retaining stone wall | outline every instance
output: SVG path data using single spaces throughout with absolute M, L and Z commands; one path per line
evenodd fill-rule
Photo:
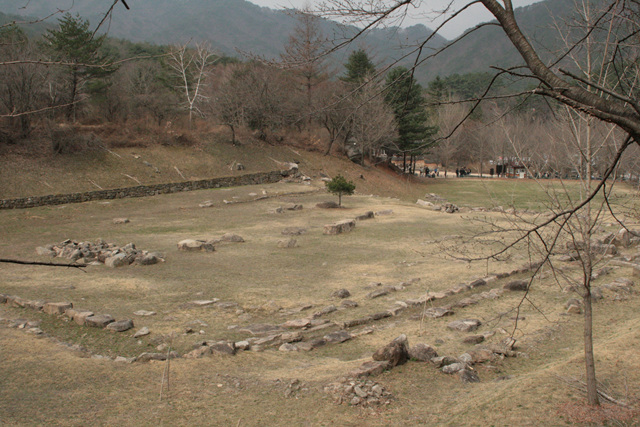
M 65 194 L 50 195 L 0 200 L 0 209 L 20 209 L 51 205 L 57 205 L 73 203 L 78 203 L 97 200 L 103 200 L 138 197 L 143 197 L 188 191 L 226 187 L 275 183 L 295 172 L 290 170 L 268 172 L 229 177 L 224 177 L 194 181 L 149 185 L 143 185 L 132 187 Z

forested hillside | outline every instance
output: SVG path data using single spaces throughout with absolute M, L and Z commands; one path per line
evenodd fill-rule
M 243 53 L 251 53 L 271 58 L 278 57 L 283 51 L 296 24 L 295 14 L 290 11 L 275 10 L 257 6 L 245 0 L 136 0 L 129 11 L 119 5 L 102 28 L 112 37 L 158 44 L 176 44 L 207 41 L 216 52 L 232 56 L 239 56 Z M 488 25 L 441 53 L 436 60 L 427 62 L 416 70 L 416 77 L 423 85 L 438 76 L 491 71 L 489 66 L 509 66 L 518 61 L 516 53 L 499 27 Z M 334 55 L 334 66 L 343 63 L 352 51 L 364 47 L 378 65 L 388 64 L 403 57 L 433 32 L 422 24 L 411 27 L 400 29 L 396 27 L 374 29 L 357 43 Z M 561 48 L 559 33 L 553 29 L 554 21 L 561 22 L 573 8 L 572 0 L 548 0 L 518 9 L 517 13 L 523 24 L 523 29 L 533 40 L 535 45 L 549 51 L 549 56 Z M 101 0 L 88 0 L 75 3 L 69 0 L 31 0 L 25 4 L 11 0 L 0 0 L 0 12 L 39 17 L 48 16 L 55 7 L 65 10 L 72 6 L 71 13 L 77 13 L 95 25 L 102 19 L 107 8 Z M 337 24 L 323 19 L 320 25 L 323 35 L 334 44 L 353 35 L 357 28 Z M 432 53 L 431 49 L 443 46 L 447 41 L 438 34 L 426 47 L 423 54 Z M 397 65 L 412 66 L 416 56 L 408 56 Z

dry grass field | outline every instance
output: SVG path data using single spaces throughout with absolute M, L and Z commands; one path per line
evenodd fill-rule
M 486 286 L 406 309 L 393 316 L 347 329 L 355 338 L 309 351 L 282 352 L 277 346 L 258 351 L 242 351 L 233 356 L 216 354 L 195 359 L 125 363 L 113 359 L 172 349 L 183 355 L 203 341 L 239 341 L 252 337 L 241 329 L 252 324 L 279 324 L 309 316 L 331 305 L 341 308 L 320 317 L 330 326 L 309 336 L 319 336 L 338 329 L 343 322 L 384 311 L 404 301 L 447 290 L 480 277 L 509 272 L 528 263 L 527 251 L 517 251 L 503 261 L 467 263 L 451 257 L 452 248 L 474 247 L 465 237 L 478 230 L 478 221 L 505 222 L 504 213 L 472 211 L 448 214 L 415 205 L 415 200 L 433 192 L 461 206 L 513 206 L 543 209 L 543 198 L 535 187 L 522 181 L 438 180 L 403 182 L 382 171 L 312 154 L 268 147 L 269 156 L 278 161 L 300 160 L 301 170 L 312 178 L 310 183 L 295 182 L 181 193 L 145 198 L 97 202 L 0 212 L 0 258 L 50 260 L 36 255 L 34 248 L 66 240 L 91 241 L 100 240 L 162 253 L 166 262 L 149 266 L 133 265 L 116 269 L 90 265 L 81 270 L 0 264 L 0 293 L 31 300 L 70 301 L 74 306 L 135 321 L 135 328 L 122 334 L 80 326 L 61 318 L 0 303 L 0 425 L 331 425 L 360 426 L 396 425 L 581 425 L 592 419 L 595 425 L 638 425 L 637 403 L 640 396 L 640 374 L 637 369 L 640 346 L 640 305 L 636 290 L 624 294 L 604 289 L 604 298 L 595 304 L 595 339 L 598 377 L 607 392 L 630 406 L 617 409 L 599 422 L 595 413 L 579 418 L 584 394 L 560 378 L 582 378 L 582 316 L 565 313 L 564 304 L 573 294 L 564 292 L 547 272 L 546 279 L 537 280 L 519 314 L 516 327 L 514 309 L 522 299 L 522 292 L 509 292 L 454 311 L 454 316 L 434 319 L 421 315 L 426 307 L 454 304 L 475 294 L 503 287 L 507 281 L 527 277 L 525 272 L 489 282 Z M 498 343 L 513 333 L 517 341 L 517 356 L 474 365 L 481 382 L 468 385 L 427 363 L 410 361 L 371 379 L 393 395 L 390 404 L 366 408 L 337 402 L 325 389 L 368 360 L 377 349 L 404 333 L 411 344 L 424 343 L 434 346 L 440 355 L 457 357 L 474 347 L 461 341 L 467 334 L 447 329 L 449 321 L 478 318 L 489 343 Z M 337 198 L 325 192 L 320 172 L 330 176 L 340 172 L 356 182 L 358 194 L 343 198 L 343 209 L 319 209 L 315 204 Z M 179 252 L 176 243 L 184 239 L 211 239 L 226 233 L 239 234 L 246 242 L 219 244 L 214 252 Z M 323 225 L 369 212 L 392 211 L 358 223 L 352 232 L 335 236 L 323 235 Z M 594 283 L 599 287 L 620 277 L 632 278 L 632 268 L 604 260 L 612 270 Z M 286 227 L 305 228 L 294 249 L 278 247 Z M 41 336 L 9 327 L 14 319 L 40 321 Z M 345 309 L 331 294 L 342 287 L 349 290 L 358 307 Z M 366 297 L 379 284 L 398 287 L 396 291 L 375 299 Z M 243 158 L 249 172 L 273 169 L 266 161 L 253 167 L 251 158 Z M 108 182 L 109 171 L 95 170 L 92 180 Z M 180 159 L 157 161 L 167 172 Z M 191 301 L 220 299 L 215 305 L 195 306 Z M 133 332 L 148 326 L 150 335 L 133 339 Z M 166 148 L 143 154 L 168 159 Z M 25 192 L 3 188 L 4 197 L 22 196 Z M 52 174 L 46 177 L 48 185 L 65 188 Z M 293 204 L 303 205 L 302 210 L 275 211 Z M 113 224 L 113 218 L 129 217 L 128 224 Z M 157 314 L 143 317 L 132 314 L 141 309 Z M 188 162 L 178 167 L 185 175 L 193 164 Z M 37 188 L 34 180 L 24 180 L 24 188 Z M 198 207 L 204 200 L 213 202 L 210 208 Z M 124 148 L 120 158 L 134 157 Z M 221 164 L 233 162 L 227 152 Z M 635 257 L 636 247 L 624 252 Z M 606 230 L 618 231 L 612 221 Z

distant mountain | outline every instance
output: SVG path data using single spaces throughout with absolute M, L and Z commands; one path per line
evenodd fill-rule
M 231 56 L 240 56 L 239 52 L 249 52 L 271 58 L 277 57 L 281 53 L 297 23 L 296 17 L 289 12 L 261 7 L 244 0 L 129 0 L 131 10 L 127 10 L 120 4 L 116 5 L 111 19 L 104 23 L 102 29 L 107 30 L 110 36 L 135 41 L 144 41 L 159 44 L 185 43 L 189 41 L 209 41 L 215 50 Z M 345 51 L 334 55 L 334 60 L 341 64 L 345 62 L 349 52 L 363 46 L 370 52 L 376 63 L 386 63 L 392 58 L 398 58 L 408 51 L 400 46 L 408 41 L 422 40 L 433 32 L 420 24 L 410 28 L 392 28 L 376 30 Z M 96 26 L 112 2 L 101 0 L 41 0 L 18 1 L 14 0 L 0 0 L 0 11 L 8 14 L 36 16 L 40 17 L 48 15 L 57 8 L 64 10 L 72 6 L 71 13 L 77 13 Z M 343 26 L 331 21 L 323 20 L 321 27 L 326 37 L 338 40 L 348 37 L 358 30 L 354 27 Z M 441 46 L 447 39 L 437 36 L 429 46 Z
M 160 44 L 185 43 L 189 41 L 209 41 L 218 52 L 238 57 L 240 52 L 250 52 L 270 58 L 276 57 L 283 52 L 289 36 L 297 24 L 296 18 L 285 11 L 264 8 L 244 0 L 128 0 L 131 10 L 127 10 L 120 4 L 116 5 L 112 18 L 104 23 L 102 28 L 114 37 Z M 424 84 L 439 75 L 444 76 L 456 73 L 491 71 L 491 66 L 513 66 L 522 62 L 499 26 L 487 26 L 476 31 L 418 69 L 416 76 Z M 351 50 L 363 47 L 369 52 L 377 65 L 387 64 L 403 57 L 412 50 L 407 46 L 423 40 L 433 32 L 422 24 L 407 28 L 394 27 L 374 30 L 347 49 L 334 55 L 333 60 L 339 73 Z M 559 40 L 552 28 L 552 17 L 559 18 L 568 14 L 573 4 L 573 0 L 548 0 L 516 10 L 523 29 L 537 47 L 552 51 L 558 48 Z M 81 15 L 96 26 L 112 2 L 103 0 L 0 0 L 0 13 L 13 15 L 46 16 L 57 8 L 62 9 L 73 7 L 70 11 Z M 341 40 L 355 33 L 356 27 L 343 26 L 324 19 L 321 28 L 327 37 Z M 436 36 L 425 49 L 424 55 L 448 42 L 442 37 Z M 412 65 L 416 55 L 400 60 L 399 65 Z
M 523 64 L 523 61 L 504 33 L 501 27 L 494 25 L 489 25 L 478 29 L 468 34 L 440 55 L 435 60 L 425 64 L 421 73 L 432 78 L 437 75 L 445 76 L 456 73 L 461 74 L 482 71 L 492 71 L 491 66 L 504 68 Z M 564 19 L 572 14 L 574 6 L 574 0 L 548 0 L 519 8 L 515 12 L 521 28 L 543 59 L 553 58 L 562 48 L 562 43 L 558 32 L 555 28 L 554 22 L 561 24 Z

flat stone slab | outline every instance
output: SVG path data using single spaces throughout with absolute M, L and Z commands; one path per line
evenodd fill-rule
M 124 319 L 126 320 L 121 320 L 112 322 L 108 324 L 106 328 L 111 331 L 116 332 L 123 332 L 133 328 L 135 326 L 134 325 L 133 321 L 129 319 Z
M 151 316 L 156 315 L 156 312 L 152 311 L 140 310 L 133 312 L 134 315 L 146 317 L 144 316 Z
M 307 318 L 301 318 L 303 319 L 298 319 L 290 320 L 284 323 L 283 326 L 287 328 L 302 328 L 309 327 L 311 324 L 311 319 Z
M 481 321 L 476 319 L 465 319 L 463 320 L 458 320 L 451 322 L 447 325 L 447 328 L 463 332 L 470 332 L 478 329 L 481 324 Z
M 339 330 L 341 331 L 336 331 L 328 334 L 323 337 L 324 340 L 328 343 L 342 343 L 351 339 L 352 335 L 348 332 L 345 330 Z
M 356 221 L 352 219 L 348 220 L 344 220 L 337 222 L 333 224 L 328 224 L 324 226 L 323 234 L 328 235 L 335 235 L 344 233 L 352 231 L 356 225 Z
M 73 321 L 77 324 L 83 327 L 86 323 L 86 319 L 89 317 L 94 316 L 94 312 L 85 310 L 77 310 L 73 315 Z
M 99 315 L 95 315 L 86 317 L 85 322 L 86 325 L 91 327 L 102 328 L 106 327 L 110 323 L 114 322 L 115 320 L 111 315 L 107 314 L 101 314 Z
M 55 303 L 51 302 L 44 304 L 43 309 L 44 312 L 51 315 L 62 314 L 68 309 L 72 308 L 73 304 L 69 302 L 59 302 Z
M 266 324 L 252 324 L 254 325 L 249 325 L 238 330 L 240 332 L 250 333 L 250 334 L 255 336 L 258 335 L 267 335 L 275 333 L 280 333 L 285 331 L 285 329 L 278 325 Z
M 213 304 L 219 301 L 220 300 L 215 298 L 211 300 L 195 300 L 190 302 L 191 305 L 203 307 L 201 306 L 208 306 Z
M 372 376 L 376 376 L 381 374 L 389 368 L 389 361 L 369 361 L 364 363 L 359 367 L 350 373 L 349 375 L 355 377 Z
M 150 331 L 148 327 L 144 327 L 139 330 L 133 335 L 133 338 L 137 338 L 151 334 L 150 333 Z
M 424 311 L 424 315 L 427 317 L 434 318 L 439 318 L 453 315 L 454 313 L 453 311 L 445 307 L 430 307 Z
M 215 251 L 214 245 L 205 241 L 192 239 L 186 239 L 181 241 L 177 243 L 178 250 L 190 252 L 195 251 L 207 252 L 211 252 Z
M 167 353 L 141 353 L 136 359 L 137 362 L 148 362 L 152 360 L 158 361 L 162 361 L 167 360 Z M 178 358 L 179 356 L 177 352 L 173 351 L 168 354 L 170 359 Z

